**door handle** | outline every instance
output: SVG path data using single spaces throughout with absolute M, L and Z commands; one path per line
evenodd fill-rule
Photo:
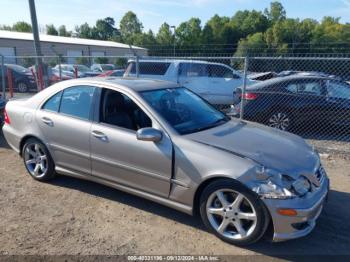
M 43 116 L 42 120 L 44 123 L 50 126 L 53 126 L 53 122 L 50 118 L 44 117 Z
M 107 140 L 107 136 L 103 133 L 99 131 L 94 130 L 93 132 L 92 130 L 92 135 L 97 138 L 103 140 Z

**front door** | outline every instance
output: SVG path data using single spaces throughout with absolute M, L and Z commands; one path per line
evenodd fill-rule
M 168 136 L 154 120 L 136 103 L 131 98 L 124 94 L 113 90 L 105 89 L 101 89 L 100 102 L 98 118 L 92 125 L 91 132 L 91 146 L 92 174 L 98 177 L 137 189 L 164 197 L 168 197 L 170 189 L 170 184 L 172 168 L 172 142 Z M 156 143 L 154 142 L 137 140 L 136 135 L 137 130 L 145 127 L 153 127 L 163 131 L 163 136 L 162 140 Z

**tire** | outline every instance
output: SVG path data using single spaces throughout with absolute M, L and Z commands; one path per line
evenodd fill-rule
M 251 244 L 257 241 L 263 236 L 267 229 L 270 219 L 270 217 L 266 208 L 263 203 L 256 194 L 235 180 L 227 179 L 220 179 L 209 184 L 203 191 L 200 198 L 200 214 L 203 222 L 210 231 L 214 233 L 217 237 L 226 242 L 239 246 L 243 246 Z M 223 206 L 222 203 L 221 196 L 232 206 Z M 220 194 L 221 191 L 223 195 Z M 226 229 L 224 228 L 226 224 Z
M 16 86 L 18 91 L 18 92 L 23 93 L 29 92 L 28 91 L 28 85 L 26 83 L 22 82 L 18 82 Z
M 294 123 L 293 122 L 293 118 L 291 114 L 285 111 L 281 110 L 276 110 L 269 114 L 269 115 L 266 120 L 266 125 L 270 126 L 271 127 L 276 128 L 283 131 L 290 131 L 292 128 Z
M 23 147 L 22 154 L 24 164 L 28 172 L 34 180 L 43 181 L 47 181 L 53 179 L 56 175 L 54 166 L 54 162 L 49 152 L 44 144 L 40 140 L 33 138 L 28 139 Z

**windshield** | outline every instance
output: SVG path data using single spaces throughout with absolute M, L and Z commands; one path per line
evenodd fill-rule
M 218 111 L 201 98 L 185 88 L 173 88 L 171 89 L 165 89 L 150 91 L 145 91 L 141 92 L 142 97 L 165 119 L 166 119 L 171 126 L 181 134 L 186 134 L 198 132 L 207 129 L 226 123 L 229 118 L 222 113 Z
M 114 70 L 114 66 L 113 65 L 109 65 L 105 64 L 106 65 L 101 65 L 102 70 L 105 71 Z

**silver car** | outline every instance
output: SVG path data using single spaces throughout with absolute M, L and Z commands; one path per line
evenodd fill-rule
M 57 83 L 27 100 L 11 101 L 6 105 L 4 134 L 9 145 L 22 156 L 26 169 L 33 178 L 40 181 L 46 181 L 59 174 L 90 180 L 149 199 L 189 214 L 200 214 L 205 225 L 222 240 L 238 245 L 252 244 L 268 232 L 272 232 L 274 242 L 305 236 L 314 228 L 316 220 L 322 210 L 329 189 L 329 181 L 320 161 L 319 155 L 300 137 L 281 131 L 249 122 L 230 119 L 190 91 L 173 83 L 153 80 L 106 78 L 86 78 Z

